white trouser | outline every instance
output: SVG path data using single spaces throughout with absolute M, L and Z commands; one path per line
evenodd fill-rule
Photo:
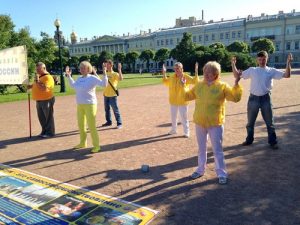
M 181 118 L 181 122 L 183 126 L 184 133 L 185 135 L 189 135 L 189 123 L 187 115 L 188 113 L 188 105 L 179 106 L 171 105 L 170 108 L 171 113 L 172 127 L 172 131 L 176 132 L 177 130 L 177 117 L 178 111 L 179 111 Z
M 227 177 L 226 167 L 224 157 L 223 148 L 222 150 L 223 130 L 224 130 L 223 126 L 217 126 L 206 128 L 200 126 L 196 124 L 196 134 L 198 145 L 198 167 L 196 172 L 201 173 L 199 174 L 204 174 L 207 161 L 207 147 L 208 135 L 209 135 L 211 142 L 214 156 L 215 166 L 215 170 L 218 177 Z

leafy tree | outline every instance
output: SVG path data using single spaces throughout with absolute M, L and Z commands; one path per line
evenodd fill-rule
M 159 66 L 163 66 L 161 65 L 165 62 L 164 61 L 168 59 L 170 55 L 170 50 L 166 48 L 162 48 L 158 50 L 155 54 L 154 60 L 158 62 L 159 62 Z
M 5 15 L 0 15 L 0 49 L 4 49 L 5 48 L 10 47 L 9 44 L 14 27 L 15 26 L 12 21 L 10 17 L 11 16 Z
M 210 45 L 209 44 L 209 48 L 220 49 L 225 49 L 225 45 L 224 44 L 220 42 L 215 42 L 217 43 L 214 43 Z
M 79 57 L 79 62 L 86 61 L 90 61 L 90 55 L 83 55 Z
M 47 34 L 43 32 L 41 32 L 41 35 L 42 39 L 38 42 L 36 44 L 36 53 L 35 60 L 36 62 L 40 61 L 46 64 L 47 67 L 49 67 L 55 59 L 56 58 L 55 53 L 58 52 L 58 48 L 55 43 L 53 38 L 49 38 L 51 37 Z
M 74 73 L 78 73 L 79 62 L 79 58 L 76 56 L 74 56 L 70 57 L 68 61 L 68 65 L 74 70 L 76 70 L 72 72 Z
M 251 57 L 249 54 L 241 53 L 234 53 L 233 55 L 235 56 L 237 60 L 236 64 L 237 68 L 242 69 L 240 70 L 244 70 L 252 66 L 255 66 L 256 65 L 256 61 L 255 58 Z
M 232 43 L 225 48 L 230 52 L 234 52 L 249 53 L 249 45 L 247 43 L 240 41 L 236 41 Z
M 122 63 L 122 65 L 125 61 L 126 56 L 125 53 L 121 52 L 116 53 L 113 57 L 114 61 L 117 63 Z
M 133 73 L 135 70 L 135 63 L 138 57 L 139 57 L 139 53 L 135 51 L 130 51 L 132 52 L 128 52 L 126 55 L 125 60 L 129 67 L 129 71 L 130 69 Z
M 153 59 L 155 54 L 154 55 L 154 51 L 150 49 L 145 49 L 147 50 L 142 51 L 139 57 L 139 59 L 140 59 L 144 62 L 146 61 L 148 72 L 150 69 L 150 62 L 149 64 L 150 60 L 152 60 Z
M 105 60 L 110 60 L 108 59 L 112 60 L 113 59 L 113 55 L 109 52 L 105 51 L 102 51 L 99 56 L 99 61 L 98 59 L 100 67 Z
M 270 54 L 272 54 L 275 50 L 274 43 L 269 39 L 265 38 L 261 38 L 253 42 L 252 46 L 251 47 L 252 52 L 258 52 L 263 50 L 269 53 Z
M 63 68 L 70 63 L 68 63 L 70 57 L 68 48 L 61 48 L 61 50 L 62 64 Z M 60 67 L 61 65 L 60 64 L 59 51 L 56 51 L 54 55 L 55 55 L 55 58 L 52 63 L 52 67 L 51 69 L 55 70 L 59 70 L 59 72 L 61 68 Z
M 90 63 L 97 68 L 99 68 L 100 64 L 99 63 L 99 55 L 97 54 L 92 54 L 90 57 Z
M 170 56 L 179 61 L 183 64 L 185 70 L 189 71 L 193 71 L 194 67 L 194 65 L 191 61 L 195 54 L 196 46 L 193 42 L 192 39 L 192 34 L 190 33 L 185 33 L 184 32 L 183 37 L 179 44 L 171 51 Z

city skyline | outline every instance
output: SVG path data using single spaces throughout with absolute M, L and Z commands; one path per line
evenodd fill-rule
M 271 3 L 254 0 L 245 3 L 240 1 L 230 0 L 219 2 L 215 0 L 208 1 L 198 0 L 189 0 L 187 5 L 186 2 L 166 0 L 162 1 L 154 0 L 150 1 L 146 0 L 142 1 L 128 0 L 127 1 L 117 0 L 109 4 L 103 1 L 91 0 L 86 3 L 78 0 L 70 1 L 71 0 L 62 1 L 54 0 L 50 2 L 42 0 L 38 4 L 33 0 L 24 1 L 18 0 L 0 0 L 0 14 L 9 15 L 15 25 L 15 31 L 28 26 L 31 36 L 37 39 L 40 39 L 40 32 L 45 32 L 51 36 L 54 36 L 55 27 L 54 22 L 57 17 L 61 22 L 61 30 L 66 40 L 70 40 L 70 35 L 72 31 L 76 32 L 79 38 L 84 38 L 91 39 L 95 36 L 112 35 L 121 36 L 124 34 L 138 34 L 140 30 L 147 31 L 150 29 L 153 31 L 163 28 L 167 28 L 174 27 L 176 18 L 187 19 L 193 15 L 198 21 L 202 16 L 202 9 L 204 12 L 204 19 L 206 22 L 210 20 L 219 21 L 222 19 L 227 20 L 247 17 L 248 15 L 259 16 L 263 13 L 270 15 L 276 14 L 280 11 L 289 12 L 293 10 L 299 11 L 298 5 L 296 0 L 286 0 L 288 1 L 275 0 Z

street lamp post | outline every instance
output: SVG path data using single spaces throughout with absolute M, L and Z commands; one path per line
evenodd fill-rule
M 60 25 L 60 22 L 57 18 L 54 23 L 55 26 L 57 30 L 57 36 L 59 52 L 60 69 L 60 92 L 64 92 L 66 91 L 65 88 L 65 82 L 63 74 L 62 55 L 61 57 L 61 46 L 60 33 L 59 29 Z

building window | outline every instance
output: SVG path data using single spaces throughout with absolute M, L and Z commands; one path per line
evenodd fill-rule
M 169 45 L 169 40 L 168 39 L 164 40 L 166 41 L 166 45 Z
M 299 50 L 299 41 L 296 41 L 295 44 L 295 50 Z
M 75 47 L 74 51 L 75 49 L 75 53 L 77 53 L 77 49 Z
M 199 35 L 198 38 L 199 42 L 203 41 L 202 40 L 202 35 Z
M 205 41 L 208 41 L 208 35 L 205 35 Z
M 226 32 L 225 34 L 225 38 L 228 39 L 229 39 L 229 32 Z
M 173 45 L 173 39 L 170 39 L 170 45 Z
M 232 38 L 236 38 L 236 33 L 234 32 L 232 32 Z
M 215 40 L 215 34 L 212 34 L 212 40 Z
M 161 40 L 161 44 L 163 47 L 164 43 L 164 40 Z
M 220 33 L 220 38 L 221 40 L 224 39 L 224 33 Z
M 141 41 L 140 46 L 141 48 L 143 46 Z
M 166 64 L 167 68 L 169 65 L 169 61 L 167 61 Z
M 296 25 L 295 32 L 296 34 L 300 34 L 300 25 Z
M 173 65 L 173 61 L 172 59 L 170 63 L 171 65 L 172 67 Z
M 290 50 L 291 48 L 291 44 L 292 43 L 288 42 L 286 44 L 286 50 Z
M 275 44 L 275 51 L 280 51 L 280 42 L 279 42 Z
M 275 56 L 275 63 L 278 63 L 279 61 L 279 57 L 277 56 Z
M 241 31 L 238 31 L 237 36 L 239 38 L 241 38 Z
M 177 45 L 179 42 L 179 38 L 177 38 Z
M 157 46 L 161 45 L 160 44 L 159 40 L 157 40 Z
M 196 36 L 193 36 L 193 42 L 196 42 Z

